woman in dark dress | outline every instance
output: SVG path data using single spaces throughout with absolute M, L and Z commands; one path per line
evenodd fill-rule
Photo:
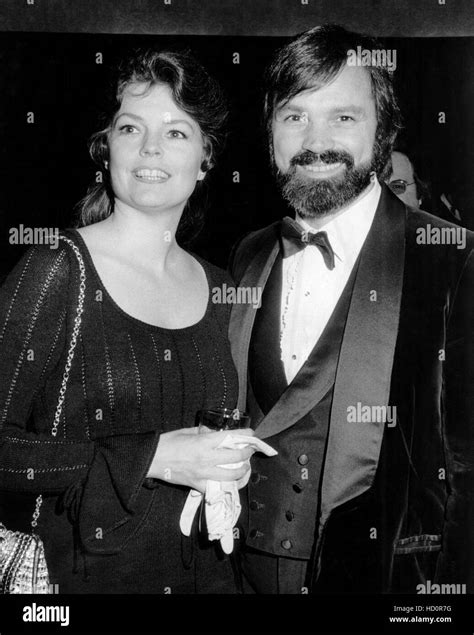
M 212 289 L 231 282 L 224 272 L 178 246 L 176 231 L 189 197 L 205 178 L 221 142 L 226 109 L 218 86 L 195 60 L 185 54 L 144 52 L 125 62 L 118 77 L 115 107 L 105 129 L 93 136 L 90 152 L 105 174 L 104 183 L 94 187 L 82 202 L 80 229 L 63 231 L 56 250 L 44 245 L 31 248 L 6 280 L 0 294 L 0 520 L 10 529 L 27 530 L 38 494 L 43 496 L 36 533 L 43 539 L 51 582 L 58 593 L 231 593 L 236 591 L 229 559 L 201 536 L 181 537 L 178 521 L 190 487 L 204 492 L 206 480 L 241 480 L 247 475 L 249 464 L 234 470 L 217 466 L 249 460 L 252 450 L 216 449 L 220 435 L 198 435 L 194 423 L 197 409 L 237 406 L 237 381 L 227 338 L 228 304 L 212 304 Z M 68 359 L 70 363 L 64 400 L 58 411 L 58 401 Z M 77 333 L 78 306 L 82 311 L 80 327 Z

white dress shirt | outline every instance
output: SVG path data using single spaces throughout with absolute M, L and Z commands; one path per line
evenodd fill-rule
M 333 270 L 328 269 L 319 248 L 314 245 L 309 245 L 292 256 L 283 259 L 280 335 L 281 358 L 283 362 L 288 383 L 292 381 L 308 357 L 325 328 L 346 284 L 372 224 L 381 193 L 381 186 L 374 177 L 372 182 L 367 188 L 363 196 L 336 217 L 327 221 L 319 230 L 315 230 L 297 214 L 296 219 L 307 232 L 325 231 L 335 254 L 335 266 Z

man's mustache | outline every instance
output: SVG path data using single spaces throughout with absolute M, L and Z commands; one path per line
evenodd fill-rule
M 322 163 L 331 164 L 340 162 L 345 164 L 350 170 L 354 165 L 354 159 L 349 153 L 338 150 L 328 150 L 321 153 L 315 153 L 309 150 L 304 150 L 293 157 L 290 161 L 290 166 L 303 165 L 309 165 L 315 163 Z

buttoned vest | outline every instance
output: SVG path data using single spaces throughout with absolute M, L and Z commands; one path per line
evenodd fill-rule
M 310 559 L 319 509 L 321 477 L 324 460 L 334 385 L 334 376 L 331 386 L 319 403 L 295 424 L 279 433 L 265 440 L 279 452 L 275 458 L 256 453 L 251 460 L 252 472 L 247 491 L 248 496 L 243 505 L 242 520 L 246 535 L 246 545 L 275 555 L 306 559 Z M 282 257 L 278 255 L 269 277 L 262 298 L 262 304 L 257 313 L 250 343 L 248 407 L 254 429 L 284 393 L 293 387 L 287 383 L 280 351 L 280 312 L 282 277 Z M 304 365 L 305 370 L 310 370 L 311 383 L 306 390 L 311 390 L 318 377 L 318 367 L 331 357 L 339 355 L 357 267 L 357 262 L 327 325 Z M 333 337 L 327 338 L 329 330 Z

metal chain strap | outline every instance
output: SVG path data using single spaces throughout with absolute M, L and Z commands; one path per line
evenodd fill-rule
M 75 349 L 80 328 L 84 302 L 86 276 L 84 263 L 79 250 L 75 244 L 69 239 L 61 235 L 60 238 L 67 242 L 73 250 L 78 260 L 80 271 L 80 279 L 78 303 L 71 340 L 61 386 L 52 429 L 52 436 L 56 437 L 62 411 L 63 403 L 65 398 L 66 390 Z
M 78 337 L 84 305 L 86 276 L 84 262 L 81 254 L 77 246 L 70 239 L 60 235 L 59 238 L 68 243 L 73 250 L 78 261 L 80 272 L 80 279 L 78 299 L 78 303 L 71 340 L 61 386 L 52 429 L 51 433 L 53 437 L 57 436 L 68 381 Z M 31 525 L 33 529 L 37 526 L 40 513 L 40 509 L 43 501 L 41 493 L 36 500 L 35 510 L 32 517 Z
M 36 500 L 36 504 L 35 511 L 34 511 L 31 524 L 32 528 L 34 528 L 37 526 L 37 522 L 40 514 L 40 509 L 42 504 L 43 498 L 42 500 L 42 495 L 39 495 Z

